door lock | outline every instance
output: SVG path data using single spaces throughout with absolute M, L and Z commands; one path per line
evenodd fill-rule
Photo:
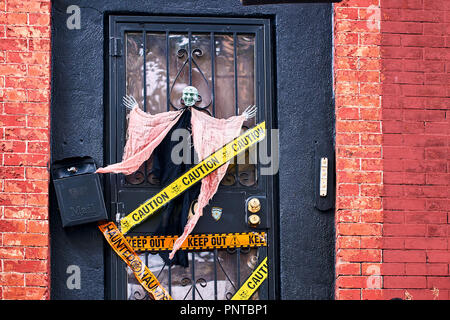
M 260 211 L 261 207 L 261 204 L 258 198 L 251 198 L 248 202 L 248 211 L 252 213 L 256 213 Z
M 256 226 L 260 224 L 261 222 L 261 220 L 259 216 L 255 214 L 253 214 L 248 217 L 248 224 L 251 226 Z
M 245 219 L 247 226 L 251 228 L 256 228 L 263 229 L 268 228 L 267 209 L 267 200 L 264 196 L 256 195 L 252 195 L 248 197 L 245 203 L 245 213 L 246 211 Z

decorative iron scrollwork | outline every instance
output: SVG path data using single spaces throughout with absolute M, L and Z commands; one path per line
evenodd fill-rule
M 138 290 L 133 293 L 134 300 L 149 300 L 149 295 L 146 293 L 143 294 L 143 293 Z
M 201 58 L 203 55 L 203 51 L 199 48 L 194 48 L 189 55 L 188 51 L 184 48 L 180 48 L 177 52 L 176 56 L 180 59 L 186 58 L 183 63 L 179 70 L 178 70 L 174 80 L 171 86 L 169 96 L 169 102 L 172 108 L 177 110 L 181 109 L 173 103 L 170 98 L 172 95 L 173 90 L 179 79 L 181 75 L 187 64 L 189 68 L 188 72 L 192 75 L 193 65 L 195 67 L 201 76 L 201 79 L 204 81 L 209 92 L 213 92 L 210 85 L 205 75 L 194 58 L 194 56 L 197 58 Z M 206 111 L 210 114 L 208 108 L 212 103 L 212 93 L 211 98 L 208 104 L 199 108 Z M 202 97 L 199 93 L 199 102 L 202 102 Z M 192 86 L 192 83 L 188 84 Z
M 236 56 L 239 51 L 242 55 L 244 51 L 237 50 L 236 38 L 231 35 L 212 37 L 209 46 L 212 52 L 208 52 L 208 46 L 203 43 L 204 39 L 202 35 L 188 33 L 190 34 L 174 34 L 173 43 L 174 47 L 166 48 L 168 63 L 173 68 L 174 76 L 173 81 L 168 81 L 169 73 L 164 77 L 167 87 L 167 96 L 164 94 L 168 108 L 177 110 L 184 107 L 182 99 L 179 95 L 179 88 L 189 85 L 193 85 L 200 90 L 195 108 L 199 108 L 210 114 L 232 115 L 228 111 L 217 112 L 223 108 L 229 108 L 222 100 L 218 104 L 217 87 L 219 78 L 230 77 L 234 77 L 235 93 L 239 92 L 242 97 L 235 97 L 235 104 L 246 97 L 254 91 L 244 86 L 237 89 L 240 79 L 246 79 L 249 75 L 247 69 L 242 69 L 242 63 L 249 60 L 249 56 Z M 257 182 L 257 172 L 256 165 L 249 162 L 250 158 L 249 151 L 239 157 L 245 157 L 245 163 L 235 158 L 229 166 L 225 176 L 221 182 L 221 186 L 253 187 Z M 134 173 L 124 177 L 123 183 L 134 186 L 160 186 L 159 180 L 154 176 L 152 169 L 152 160 L 150 159 Z M 132 56 L 135 61 L 127 61 L 127 65 L 132 64 L 133 75 L 146 70 L 146 66 L 138 67 L 145 62 L 137 54 L 144 55 L 145 43 L 142 41 L 137 43 L 141 47 L 132 49 L 137 53 Z M 234 64 L 241 62 L 233 68 L 229 68 L 228 73 L 220 73 L 219 68 L 215 63 L 224 64 L 218 57 L 230 56 Z M 136 88 L 135 93 L 145 102 L 146 98 Z M 243 43 L 251 43 L 248 37 L 243 37 L 239 45 Z M 172 41 L 172 35 L 165 34 L 165 41 Z M 249 123 L 247 121 L 242 130 L 248 130 Z M 237 106 L 233 106 L 235 112 L 239 113 Z M 213 70 L 207 70 L 212 62 Z M 135 84 L 139 87 L 137 80 L 129 85 Z M 245 49 L 250 53 L 252 47 Z M 228 91 L 233 88 L 225 87 Z M 218 67 L 215 72 L 214 66 Z M 137 41 L 140 37 L 136 36 Z M 159 59 L 156 55 L 155 59 Z

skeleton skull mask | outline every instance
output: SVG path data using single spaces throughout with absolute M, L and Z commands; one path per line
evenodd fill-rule
M 182 100 L 184 101 L 184 105 L 190 107 L 194 105 L 195 105 L 195 103 L 199 101 L 199 97 L 198 90 L 194 87 L 192 86 L 188 86 L 184 88 L 182 94 Z

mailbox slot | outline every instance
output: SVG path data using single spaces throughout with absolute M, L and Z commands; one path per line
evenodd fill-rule
M 51 171 L 54 186 L 63 227 L 73 226 L 108 219 L 108 217 L 104 201 L 99 175 L 95 173 L 96 167 L 94 160 L 89 157 L 75 157 L 73 158 L 67 158 L 53 163 Z

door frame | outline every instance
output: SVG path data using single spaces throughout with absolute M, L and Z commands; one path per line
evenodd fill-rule
M 272 32 L 272 24 L 270 19 L 256 18 L 199 17 L 188 16 L 184 17 L 153 16 L 149 15 L 141 16 L 110 15 L 109 19 L 107 64 L 108 68 L 107 79 L 108 88 L 105 112 L 105 165 L 119 162 L 117 146 L 118 140 L 124 137 L 117 137 L 116 128 L 120 127 L 118 122 L 120 117 L 118 117 L 116 111 L 121 104 L 121 98 L 118 91 L 119 84 L 125 82 L 125 64 L 118 63 L 125 51 L 124 36 L 125 28 L 122 26 L 128 23 L 142 24 L 142 29 L 135 29 L 139 31 L 145 30 L 145 24 L 161 25 L 165 23 L 176 24 L 204 24 L 209 26 L 215 26 L 216 32 L 234 32 L 234 26 L 241 25 L 249 25 L 262 30 L 263 38 L 259 39 L 263 44 L 263 56 L 256 59 L 263 59 L 264 66 L 262 74 L 264 90 L 264 95 L 257 98 L 264 104 L 265 117 L 271 124 L 268 130 L 277 128 L 276 115 L 275 87 L 274 74 L 276 65 L 273 59 Z M 271 205 L 269 221 L 268 243 L 267 250 L 269 273 L 267 278 L 269 299 L 278 299 L 280 282 L 279 271 L 279 216 L 278 173 L 266 179 L 271 183 L 267 183 L 267 203 Z M 114 300 L 126 298 L 127 293 L 125 265 L 110 248 L 106 246 L 105 255 L 105 298 Z M 116 214 L 119 210 L 117 197 L 118 183 L 117 175 L 109 174 L 105 179 L 105 198 L 111 221 L 115 221 Z M 271 142 L 270 132 L 266 137 L 269 147 Z

